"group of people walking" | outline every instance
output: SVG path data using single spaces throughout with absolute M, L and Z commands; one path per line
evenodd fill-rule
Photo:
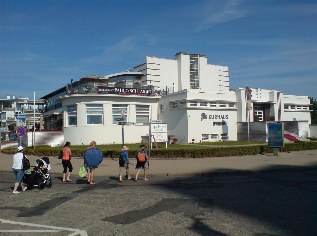
M 83 154 L 84 162 L 84 167 L 86 170 L 87 184 L 95 184 L 94 180 L 95 170 L 103 160 L 103 152 L 96 147 L 96 142 L 92 141 L 87 149 Z M 129 167 L 132 163 L 130 162 L 129 149 L 127 146 L 123 146 L 119 156 L 119 172 L 118 181 L 121 182 L 123 181 L 123 174 L 125 174 L 125 179 L 129 180 L 132 179 L 130 174 Z M 70 175 L 73 171 L 73 167 L 71 161 L 71 148 L 70 150 L 71 142 L 66 142 L 62 151 L 63 178 L 62 182 L 71 182 Z M 147 181 L 146 168 L 145 166 L 148 161 L 148 155 L 145 144 L 141 144 L 136 157 L 137 162 L 136 165 L 136 173 L 133 181 L 137 181 L 142 168 L 144 171 L 144 180 Z
M 129 180 L 131 179 L 131 177 L 129 173 L 129 165 L 131 165 L 128 150 L 130 149 L 126 146 L 123 146 L 119 157 L 119 182 L 123 182 L 123 177 L 122 173 L 126 172 L 125 173 L 125 178 Z M 136 157 L 137 162 L 135 167 L 137 171 L 135 175 L 134 181 L 137 181 L 138 179 L 139 174 L 142 168 L 144 171 L 144 180 L 147 181 L 146 168 L 145 166 L 147 162 L 149 166 L 148 157 L 148 155 L 145 144 L 141 144 Z
M 119 170 L 118 181 L 122 183 L 123 179 L 138 181 L 140 171 L 143 169 L 144 173 L 144 180 L 147 181 L 146 164 L 147 162 L 149 166 L 148 157 L 148 153 L 145 145 L 141 144 L 137 152 L 136 161 L 137 161 L 135 165 L 136 170 L 135 177 L 131 179 L 130 170 L 130 165 L 131 165 L 129 151 L 128 153 L 129 148 L 127 146 L 123 146 L 119 156 Z M 84 162 L 83 164 L 86 171 L 87 183 L 90 184 L 95 184 L 94 180 L 95 170 L 100 164 L 103 159 L 103 154 L 101 150 L 96 147 L 96 142 L 92 141 L 87 149 L 83 154 Z M 15 183 L 13 189 L 14 194 L 20 193 L 17 188 L 21 187 L 22 191 L 24 191 L 28 188 L 24 186 L 23 181 L 24 172 L 26 169 L 24 161 L 29 161 L 24 153 L 23 154 L 24 149 L 22 146 L 18 146 L 16 154 L 14 154 L 13 159 L 12 170 L 15 176 Z M 64 146 L 61 152 L 61 156 L 63 169 L 62 181 L 63 183 L 72 182 L 71 178 L 71 174 L 73 171 L 73 166 L 71 160 L 72 155 L 71 148 L 71 144 L 68 140 Z M 30 166 L 28 162 L 28 169 Z

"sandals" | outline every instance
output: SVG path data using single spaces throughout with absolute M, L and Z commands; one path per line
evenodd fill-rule
M 65 183 L 67 182 L 71 182 L 73 181 L 69 179 L 68 180 L 64 180 L 61 182 Z

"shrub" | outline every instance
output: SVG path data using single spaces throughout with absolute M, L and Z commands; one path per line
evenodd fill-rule
M 169 145 L 168 149 L 162 146 L 150 150 L 150 158 L 193 158 L 216 157 L 237 156 L 250 155 L 254 155 L 266 153 L 271 153 L 273 150 L 266 145 L 268 144 L 239 145 L 217 146 L 212 145 L 206 146 L 201 146 L 192 144 L 188 145 L 183 145 L 176 144 L 172 145 Z M 39 146 L 34 149 L 30 147 L 25 149 L 25 153 L 28 155 L 43 156 L 53 156 L 57 157 L 62 147 Z M 298 142 L 294 143 L 288 143 L 279 151 L 284 152 L 306 150 L 313 150 L 317 149 L 317 142 Z M 118 158 L 121 149 L 121 145 L 103 145 L 98 147 L 103 151 L 105 157 L 106 156 L 114 158 Z M 87 146 L 71 146 L 72 156 L 77 157 L 82 157 L 84 152 L 87 148 Z M 139 144 L 130 144 L 129 154 L 131 159 L 136 157 Z M 5 149 L 1 152 L 8 154 L 14 154 L 17 150 L 15 149 Z

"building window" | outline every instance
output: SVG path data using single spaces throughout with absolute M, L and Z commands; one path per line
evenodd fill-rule
M 103 105 L 101 104 L 86 104 L 86 114 L 87 124 L 103 124 Z
M 215 104 L 210 104 L 210 107 L 214 107 L 214 108 L 218 106 Z
M 223 107 L 221 108 L 227 107 L 227 104 L 219 104 L 219 107 Z
M 149 107 L 151 106 L 147 105 L 136 105 L 136 123 L 149 123 Z
M 113 124 L 119 124 L 117 123 L 123 121 L 122 118 L 126 121 L 127 119 L 127 111 L 128 105 L 126 104 L 113 104 L 112 107 L 112 114 Z
M 181 101 L 179 107 L 182 108 L 186 108 L 186 101 Z
M 211 140 L 218 140 L 219 138 L 218 134 L 211 134 L 210 136 Z
M 164 107 L 161 103 L 160 105 L 160 112 L 163 113 L 164 109 Z
M 228 134 L 226 133 L 222 134 L 221 135 L 221 139 L 224 140 L 228 140 Z
M 229 103 L 229 107 L 232 108 L 236 107 L 235 106 L 235 104 L 233 103 Z
M 189 106 L 197 106 L 197 102 L 193 101 L 192 100 L 189 104 Z
M 261 110 L 255 110 L 254 113 L 254 121 L 256 122 L 257 121 L 262 122 L 264 120 L 263 111 Z
M 190 88 L 193 89 L 199 89 L 199 55 L 190 55 Z
M 207 102 L 200 102 L 200 106 L 203 107 L 207 107 Z
M 77 125 L 77 105 L 72 105 L 67 107 L 68 123 L 69 126 L 73 126 Z
M 209 135 L 207 134 L 202 134 L 201 140 L 204 141 L 209 140 Z

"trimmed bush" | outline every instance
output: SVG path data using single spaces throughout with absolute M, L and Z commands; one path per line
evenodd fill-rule
M 254 155 L 266 153 L 271 153 L 272 149 L 267 146 L 267 144 L 237 145 L 231 145 L 218 147 L 213 145 L 196 145 L 192 144 L 186 145 L 179 145 L 175 144 L 173 145 L 169 145 L 167 150 L 164 146 L 159 148 L 150 150 L 150 158 L 194 158 L 217 157 L 235 156 Z M 40 146 L 35 148 L 25 148 L 25 152 L 27 155 L 44 156 L 51 156 L 57 158 L 61 147 Z M 281 152 L 285 152 L 305 150 L 313 150 L 317 149 L 317 142 L 298 142 L 294 143 L 287 143 L 284 147 L 280 149 Z M 99 147 L 103 152 L 105 157 L 118 158 L 121 149 L 121 145 L 100 145 Z M 87 146 L 71 146 L 72 156 L 77 157 L 82 157 L 84 152 L 87 148 Z M 129 144 L 129 152 L 131 160 L 132 160 L 136 157 L 139 144 Z M 8 154 L 14 154 L 17 150 L 15 149 L 5 149 L 1 152 Z

